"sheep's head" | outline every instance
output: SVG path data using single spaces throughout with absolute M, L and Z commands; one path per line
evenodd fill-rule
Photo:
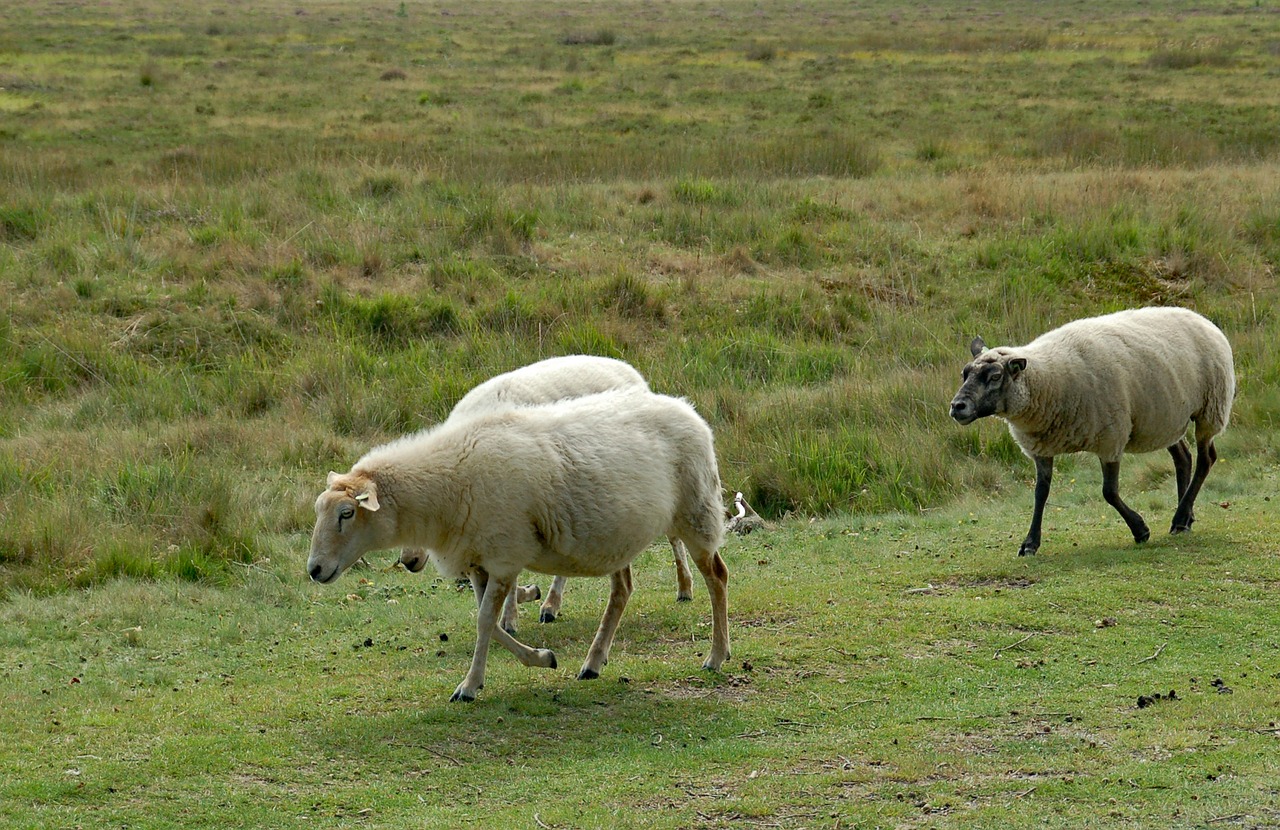
M 402 566 L 412 573 L 416 573 L 423 570 L 428 561 L 428 557 L 427 553 L 424 549 L 416 548 L 404 548 L 401 552 L 399 561 Z
M 316 517 L 307 569 L 312 580 L 322 583 L 331 582 L 367 552 L 385 546 L 381 542 L 387 522 L 378 516 L 379 504 L 376 483 L 370 476 L 360 473 L 340 474 L 330 471 L 326 490 L 317 498 L 315 506 Z
M 952 400 L 950 406 L 951 417 L 964 426 L 980 418 L 1001 413 L 1007 411 L 1007 397 L 1012 384 L 1027 366 L 1026 358 L 1013 355 L 1005 348 L 987 349 L 981 337 L 975 337 L 970 346 L 973 360 L 965 366 L 962 372 L 962 385 Z

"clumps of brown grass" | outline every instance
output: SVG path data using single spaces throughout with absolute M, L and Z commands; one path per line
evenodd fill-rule
M 404 80 L 407 78 L 407 74 L 403 69 L 397 68 L 392 68 L 383 72 L 378 78 L 382 81 L 395 81 Z
M 754 259 L 747 248 L 743 246 L 738 246 L 720 257 L 719 262 L 720 268 L 727 274 L 738 274 L 755 275 L 759 270 L 760 266 Z

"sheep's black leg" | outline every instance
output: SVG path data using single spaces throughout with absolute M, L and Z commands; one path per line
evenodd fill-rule
M 1118 488 L 1120 462 L 1102 462 L 1103 484 L 1103 495 L 1107 502 L 1118 511 L 1128 526 L 1134 537 L 1135 542 L 1142 543 L 1148 540 L 1150 535 L 1149 528 L 1141 516 L 1126 505 L 1119 495 Z
M 1181 438 L 1177 443 L 1167 448 L 1174 462 L 1177 488 L 1177 494 L 1179 503 L 1184 496 L 1192 474 L 1192 456 L 1186 440 Z
M 1052 478 L 1054 457 L 1035 457 L 1036 473 L 1035 498 L 1032 521 L 1029 531 L 1018 552 L 1018 556 L 1035 555 L 1041 543 L 1041 529 L 1044 509 L 1049 495 Z
M 1194 520 L 1193 507 L 1201 487 L 1210 469 L 1216 461 L 1217 455 L 1212 437 L 1198 442 L 1195 471 L 1185 492 L 1183 493 L 1172 521 L 1171 533 L 1179 533 L 1189 531 Z

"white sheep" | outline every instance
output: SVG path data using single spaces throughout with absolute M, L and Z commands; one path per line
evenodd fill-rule
M 476 386 L 458 401 L 448 417 L 449 422 L 474 417 L 516 406 L 538 405 L 615 389 L 632 389 L 649 390 L 646 380 L 634 367 L 621 360 L 591 355 L 571 355 L 550 358 L 498 375 Z M 682 544 L 673 537 L 671 543 L 677 577 L 677 601 L 690 601 L 692 597 L 692 577 Z M 518 602 L 539 599 L 540 593 L 536 586 L 518 587 L 508 597 L 501 621 L 503 629 L 514 634 Z M 538 615 L 542 623 L 552 623 L 559 613 L 566 583 L 565 576 L 555 575 Z M 400 555 L 400 563 L 413 573 L 422 570 L 427 560 L 426 552 L 420 549 L 404 549 Z
M 480 606 L 472 666 L 451 699 L 471 701 L 482 685 L 491 637 L 509 649 L 525 666 L 556 667 L 553 653 L 522 644 L 496 624 L 499 612 L 523 569 L 574 576 L 611 576 L 612 586 L 607 608 L 578 678 L 598 678 L 631 590 L 630 561 L 663 533 L 682 540 L 707 584 L 713 614 L 712 646 L 703 667 L 718 671 L 730 652 L 727 625 L 727 570 L 718 552 L 724 533 L 720 483 L 710 428 L 685 401 L 637 390 L 623 390 L 452 421 L 370 451 L 345 474 L 329 473 L 327 489 L 319 496 L 307 570 L 313 581 L 330 583 L 366 552 L 400 546 L 423 546 L 442 576 L 470 578 Z
M 1036 465 L 1035 502 L 1030 530 L 1018 555 L 1034 554 L 1040 546 L 1043 511 L 1050 489 L 1054 456 L 1083 450 L 1097 455 L 1102 465 L 1104 499 L 1120 513 L 1139 544 L 1151 535 L 1145 521 L 1119 497 L 1118 482 L 1121 455 L 1167 448 L 1174 461 L 1178 499 L 1170 533 L 1190 531 L 1195 499 L 1217 455 L 1212 439 L 1226 428 L 1236 388 L 1231 347 L 1223 333 L 1205 317 L 1183 308 L 1160 307 L 1129 310 L 1075 321 L 1042 335 L 1025 346 L 988 349 L 979 336 L 971 342 L 972 361 L 963 369 L 963 383 L 950 405 L 951 416 L 963 425 L 992 414 L 1007 421 L 1012 437 Z M 1197 451 L 1194 476 L 1186 434 L 1189 423 L 1194 422 Z

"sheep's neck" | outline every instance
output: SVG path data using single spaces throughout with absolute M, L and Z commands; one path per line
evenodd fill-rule
M 1004 402 L 1004 411 L 999 414 L 1006 420 L 1025 432 L 1034 432 L 1043 427 L 1040 407 L 1036 406 L 1036 402 L 1029 390 L 1025 381 L 1020 381 L 1013 384 L 1006 395 Z
M 449 534 L 448 527 L 450 521 L 458 512 L 449 477 L 437 471 L 396 469 L 384 470 L 379 483 L 380 498 L 395 510 L 397 546 L 424 547 L 439 551 Z M 381 495 L 384 487 L 388 490 L 386 496 Z

